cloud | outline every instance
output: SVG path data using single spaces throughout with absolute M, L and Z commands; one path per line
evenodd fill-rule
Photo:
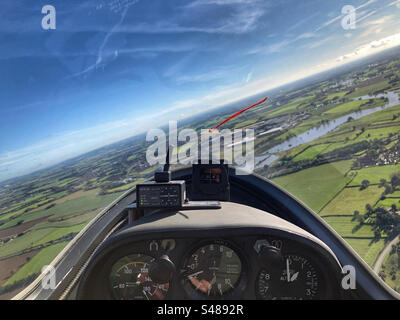
M 356 48 L 354 51 L 341 56 L 336 59 L 337 62 L 348 61 L 356 60 L 391 48 L 396 47 L 400 45 L 400 32 L 387 37 L 369 42 Z
M 323 39 L 309 44 L 306 47 L 309 49 L 314 49 L 332 41 L 334 37 L 327 37 Z
M 363 24 L 364 31 L 363 32 L 359 37 L 361 38 L 370 37 L 371 35 L 375 35 L 381 33 L 385 29 L 389 29 L 393 30 L 393 22 L 398 23 L 394 15 L 390 15 L 392 16 L 386 16 L 373 20 L 368 21 Z
M 282 49 L 286 47 L 295 41 L 295 40 L 286 39 L 279 42 L 272 44 L 268 46 L 267 45 L 267 49 L 268 53 L 277 53 L 282 51 Z
M 188 65 L 192 58 L 192 55 L 190 54 L 178 60 L 180 61 L 176 62 L 178 63 L 172 64 L 164 71 L 163 76 L 168 78 L 172 78 L 182 73 L 186 66 Z
M 305 18 L 300 20 L 294 24 L 290 26 L 287 30 L 289 32 L 295 30 L 296 30 L 301 26 L 307 22 L 311 20 L 320 15 L 320 12 L 316 12 L 313 14 L 309 15 Z
M 393 21 L 395 18 L 394 14 L 389 16 L 384 16 L 384 17 L 369 21 L 367 24 L 368 25 L 381 25 L 386 24 Z
M 246 34 L 257 29 L 261 18 L 268 12 L 270 7 L 275 5 L 271 2 L 266 2 L 262 0 L 196 0 L 182 7 L 178 7 L 175 15 L 165 17 L 150 23 L 146 22 L 142 22 L 127 26 L 120 26 L 118 29 L 119 32 L 133 33 L 154 34 L 187 33 L 224 34 Z M 214 20 L 206 25 L 204 24 L 204 20 L 208 18 L 209 12 L 212 12 L 219 7 L 228 7 L 219 18 Z M 207 12 L 198 9 L 208 5 Z M 185 17 L 190 17 L 190 19 L 185 20 Z
M 393 6 L 397 6 L 395 7 L 400 8 L 400 0 L 395 0 L 397 1 L 394 1 L 388 4 L 387 7 Z
M 369 17 L 377 12 L 377 10 L 372 10 L 372 11 L 357 15 L 356 24 L 357 24 Z
M 291 38 L 287 38 L 280 41 L 272 44 L 268 46 L 263 46 L 257 47 L 247 51 L 247 54 L 270 53 L 278 53 L 283 51 L 287 47 L 300 40 L 305 40 L 315 38 L 317 38 L 319 31 L 332 24 L 339 21 L 344 15 L 342 14 L 333 18 L 332 18 L 316 28 L 314 31 L 303 32 L 296 37 Z M 365 11 L 358 11 L 356 15 L 357 19 L 356 23 L 363 21 L 377 12 L 377 10 L 373 10 L 369 11 L 363 10 Z M 309 44 L 304 47 L 311 49 L 318 47 L 328 42 L 326 35 L 324 38 L 318 41 Z M 359 6 L 354 9 L 358 10 L 364 8 L 376 2 L 378 0 L 370 0 L 365 2 Z M 307 18 L 299 23 L 304 23 L 310 19 L 308 16 Z M 345 37 L 350 38 L 350 33 L 346 33 Z M 383 21 L 384 24 L 387 21 Z
M 199 74 L 192 74 L 177 76 L 173 78 L 173 82 L 174 81 L 179 84 L 194 82 L 206 82 L 214 80 L 221 79 L 225 78 L 227 74 L 227 70 L 220 69 Z M 229 71 L 232 72 L 232 70 Z
M 18 106 L 10 108 L 8 108 L 4 107 L 0 108 L 0 114 L 8 113 L 25 110 L 37 108 L 38 107 L 48 102 L 46 101 L 36 101 L 38 102 L 34 102 Z
M 274 43 L 270 45 L 265 46 L 261 46 L 251 49 L 247 51 L 247 54 L 260 54 L 277 53 L 282 52 L 285 48 L 298 41 L 299 40 L 304 40 L 314 38 L 317 36 L 314 32 L 305 32 L 293 38 L 288 38 Z
M 258 20 L 265 14 L 257 9 L 247 8 L 233 14 L 233 15 L 219 21 L 213 26 L 204 26 L 186 25 L 180 24 L 175 21 L 158 21 L 151 24 L 142 22 L 133 26 L 121 27 L 119 32 L 128 33 L 157 34 L 191 33 L 225 34 L 246 34 L 256 29 Z
M 200 6 L 211 5 L 234 5 L 241 4 L 239 5 L 246 4 L 253 4 L 257 2 L 261 2 L 261 0 L 257 1 L 258 0 L 197 0 L 190 3 L 185 7 L 190 8 L 192 8 Z
M 317 32 L 330 25 L 337 21 L 343 17 L 343 15 L 339 15 L 341 16 L 338 16 L 334 18 L 327 21 L 320 26 L 316 29 Z
M 359 37 L 362 38 L 368 37 L 372 35 L 381 33 L 383 30 L 383 28 L 382 27 L 378 25 L 378 26 L 375 25 L 370 27 L 362 33 Z
M 307 33 L 303 33 L 299 35 L 296 39 L 297 40 L 303 39 L 307 39 L 312 38 L 316 36 L 315 33 L 311 32 L 305 32 Z
M 208 48 L 200 48 L 194 44 L 188 42 L 184 44 L 177 44 L 173 45 L 169 44 L 156 44 L 153 46 L 127 47 L 120 49 L 112 49 L 108 51 L 103 51 L 103 55 L 107 56 L 113 60 L 119 57 L 124 55 L 128 55 L 134 58 L 157 58 L 160 54 L 171 53 L 176 53 L 193 52 L 194 50 L 201 51 L 206 51 Z M 66 77 L 65 79 L 75 78 L 86 74 L 92 71 L 98 70 L 103 68 L 105 66 L 101 62 L 102 60 L 90 65 L 81 71 L 72 74 Z
M 73 74 L 66 78 L 73 78 L 78 77 L 94 70 L 98 69 L 102 63 L 104 64 L 103 60 L 104 54 L 104 49 L 106 46 L 110 38 L 120 26 L 121 26 L 125 19 L 127 13 L 131 5 L 137 2 L 133 1 L 129 4 L 125 5 L 122 11 L 121 16 L 119 20 L 111 29 L 105 36 L 98 50 L 96 62 L 92 65 L 89 66 L 83 70 L 79 72 Z M 114 56 L 110 56 L 115 59 L 116 58 L 115 53 Z M 114 9 L 117 10 L 116 12 L 120 12 L 119 11 L 120 10 Z M 112 51 L 115 52 L 115 49 Z

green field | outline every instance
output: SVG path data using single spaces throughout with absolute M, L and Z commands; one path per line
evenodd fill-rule
M 298 99 L 295 100 L 288 104 L 279 107 L 279 108 L 274 111 L 270 112 L 268 112 L 268 117 L 270 118 L 280 116 L 291 113 L 292 112 L 298 111 L 303 106 L 307 105 L 307 104 L 311 99 L 312 101 L 313 96 L 309 97 L 306 97 Z
M 4 257 L 21 251 L 27 249 L 49 242 L 56 240 L 67 235 L 71 233 L 77 233 L 84 228 L 87 223 L 86 222 L 81 224 L 69 227 L 61 228 L 46 228 L 28 231 L 24 235 L 13 240 L 3 245 L 0 252 L 0 257 Z
M 147 179 L 141 178 L 131 183 L 126 184 L 122 186 L 107 190 L 107 194 L 110 193 L 110 194 L 113 193 L 120 192 L 128 190 L 132 188 L 138 184 L 143 182 Z
M 353 141 L 371 140 L 376 139 L 381 139 L 387 137 L 391 134 L 396 134 L 400 132 L 400 126 L 396 125 L 397 126 L 391 126 L 380 128 L 374 128 L 368 129 Z
M 5 224 L 0 226 L 0 230 L 15 226 L 21 221 L 26 222 L 41 218 L 48 216 L 56 217 L 76 212 L 80 212 L 97 208 L 101 209 L 109 204 L 120 195 L 123 193 L 114 193 L 109 195 L 89 195 L 71 200 L 66 201 L 55 206 L 47 210 L 42 210 L 32 213 L 25 214 L 18 218 L 12 220 Z
M 357 100 L 344 103 L 337 106 L 325 112 L 327 114 L 338 114 L 351 113 L 361 109 L 370 108 L 371 108 L 378 105 L 383 105 L 383 102 L 379 99 L 374 99 L 372 104 L 367 104 L 363 107 L 362 105 L 369 101 L 367 100 Z
M 235 129 L 239 128 L 243 128 L 244 127 L 252 124 L 258 121 L 256 120 L 258 119 L 250 119 L 239 123 L 234 126 Z M 188 149 L 190 146 L 185 147 Z M 182 150 L 179 151 L 182 152 Z
M 49 219 L 37 224 L 30 229 L 31 230 L 35 230 L 45 228 L 50 226 L 54 228 L 61 228 L 75 226 L 91 220 L 96 216 L 98 215 L 99 211 L 95 209 L 84 213 L 75 214 L 71 215 L 67 215 L 57 218 L 53 221 L 50 217 Z
M 42 238 L 33 244 L 33 246 L 37 246 L 43 244 L 53 241 L 72 233 L 73 234 L 79 233 L 87 224 L 87 222 L 81 224 L 69 227 L 61 228 L 54 228 L 54 230 L 50 232 L 48 232 L 46 236 Z
M 15 282 L 26 278 L 31 275 L 35 274 L 39 274 L 44 266 L 49 264 L 68 243 L 69 242 L 63 242 L 44 248 L 37 254 L 26 264 L 20 269 L 11 277 L 7 281 L 3 286 L 9 285 Z
M 2 245 L 0 252 L 0 257 L 2 257 L 17 253 L 23 250 L 30 248 L 59 239 L 70 234 L 75 234 L 82 230 L 87 223 L 104 207 L 110 203 L 122 193 L 115 193 L 111 195 L 88 195 L 65 201 L 47 210 L 38 211 L 33 213 L 27 214 L 0 227 L 3 229 L 14 226 L 18 223 L 19 220 L 26 222 L 45 217 L 50 216 L 50 217 L 25 231 L 23 235 L 16 238 Z
M 1 246 L 0 257 L 4 257 L 21 251 L 33 247 L 35 243 L 39 241 L 45 237 L 51 232 L 56 229 L 51 228 L 42 229 L 33 231 L 27 231 L 24 235 L 13 240 Z
M 356 88 L 355 92 L 352 93 L 347 96 L 349 98 L 355 98 L 360 96 L 369 95 L 379 90 L 381 90 L 387 87 L 388 87 L 388 81 L 382 81 L 371 85 L 358 88 Z
M 326 100 L 331 100 L 335 98 L 336 97 L 341 98 L 349 91 L 340 91 L 342 92 L 338 92 L 332 93 L 327 95 Z
M 351 161 L 341 161 L 339 162 L 327 164 L 303 170 L 299 172 L 273 179 L 273 181 L 291 193 L 313 210 L 317 212 L 345 186 L 349 182 L 351 178 L 345 176 L 346 172 L 350 169 Z M 314 196 L 318 193 L 318 197 Z
M 381 200 L 379 201 L 376 206 L 377 207 L 390 208 L 394 203 L 399 209 L 400 207 L 400 198 L 387 198 L 383 200 Z
M 352 186 L 360 186 L 363 180 L 368 180 L 372 184 L 379 184 L 381 179 L 390 180 L 390 176 L 395 172 L 400 171 L 400 164 L 395 165 L 376 166 L 372 167 L 364 168 L 357 170 L 352 170 L 357 174 L 349 185 Z
M 367 202 L 373 206 L 379 199 L 381 195 L 382 191 L 379 187 L 375 186 L 371 186 L 361 191 L 358 187 L 350 188 L 345 188 L 331 201 L 326 205 L 320 213 L 322 215 L 352 215 L 356 209 L 359 213 L 364 213 Z
M 325 150 L 329 145 L 330 144 L 318 144 L 320 145 L 315 145 L 308 148 L 294 157 L 293 160 L 294 161 L 299 161 L 307 159 L 312 159 Z
M 331 216 L 329 217 L 324 217 L 324 219 L 338 234 L 342 236 L 361 257 L 372 267 L 377 257 L 381 251 L 385 247 L 384 238 L 376 242 L 373 240 L 374 236 L 374 233 L 370 225 L 364 225 L 360 226 L 356 221 L 352 221 L 352 217 L 348 216 Z
M 369 237 L 374 238 L 374 233 L 371 226 L 365 224 L 360 227 L 357 221 L 353 221 L 352 217 L 348 216 L 332 216 L 328 217 L 324 217 L 324 220 L 339 234 L 343 237 Z
M 346 240 L 353 249 L 364 259 L 366 263 L 372 267 L 374 264 L 379 254 L 383 249 L 385 245 L 385 243 L 383 239 L 379 240 L 380 241 L 375 242 L 369 239 L 346 239 Z

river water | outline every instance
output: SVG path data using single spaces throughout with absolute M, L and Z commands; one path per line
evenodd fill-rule
M 343 124 L 347 122 L 349 117 L 351 117 L 356 120 L 384 109 L 400 104 L 399 98 L 399 94 L 395 92 L 390 92 L 381 94 L 373 96 L 368 96 L 370 95 L 362 96 L 352 100 L 380 98 L 383 97 L 388 98 L 388 102 L 386 105 L 354 112 L 330 121 L 325 124 L 311 129 L 303 133 L 289 139 L 269 149 L 261 155 L 255 157 L 256 169 L 270 164 L 280 157 L 275 154 L 278 152 L 286 151 L 293 148 L 312 141 L 336 129 Z

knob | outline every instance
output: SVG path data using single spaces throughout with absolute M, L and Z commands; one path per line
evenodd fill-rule
M 167 255 L 164 255 L 152 262 L 149 267 L 149 275 L 153 282 L 160 284 L 168 283 L 172 278 L 174 274 L 176 269 L 174 264 Z
M 259 252 L 259 257 L 260 261 L 263 266 L 274 267 L 278 267 L 282 265 L 283 261 L 283 260 L 280 249 L 277 248 L 273 246 L 267 245 L 262 245 Z

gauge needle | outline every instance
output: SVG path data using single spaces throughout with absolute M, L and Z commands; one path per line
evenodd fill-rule
M 142 290 L 143 293 L 147 299 L 148 300 L 150 300 L 145 290 Z
M 290 260 L 286 259 L 286 266 L 287 278 L 287 282 L 290 282 L 290 272 L 289 265 L 289 261 Z
M 300 272 L 296 272 L 296 274 L 295 272 L 291 278 L 291 282 L 295 281 L 296 280 L 297 280 L 299 273 Z
M 188 279 L 190 277 L 195 277 L 200 274 L 204 272 L 203 270 L 201 271 L 199 271 L 190 275 L 188 275 Z
M 210 295 L 210 290 L 211 292 L 212 287 L 215 283 L 217 279 L 216 275 L 214 273 L 214 276 L 209 285 L 208 295 Z

